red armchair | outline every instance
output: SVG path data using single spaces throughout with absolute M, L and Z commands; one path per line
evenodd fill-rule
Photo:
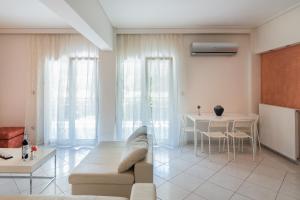
M 22 146 L 22 143 L 24 135 L 24 127 L 0 127 L 0 148 L 17 148 Z

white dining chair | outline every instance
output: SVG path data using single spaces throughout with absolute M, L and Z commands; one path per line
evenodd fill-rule
M 186 135 L 190 133 L 194 134 L 194 127 L 193 125 L 189 125 L 187 120 L 186 116 L 182 116 L 181 122 L 181 126 L 179 138 L 179 147 L 182 152 L 183 142 L 183 141 Z M 196 129 L 196 134 L 200 133 L 200 130 L 198 129 Z M 194 142 L 195 144 L 195 141 Z
M 222 139 L 226 139 L 227 141 L 228 161 L 229 159 L 229 142 L 227 134 L 226 136 L 227 131 L 228 133 L 229 121 L 225 120 L 210 120 L 208 124 L 208 128 L 207 131 L 203 132 L 201 132 L 201 152 L 203 152 L 203 137 L 204 135 L 208 137 L 209 154 L 209 158 L 210 158 L 211 152 L 211 139 L 218 139 L 219 141 L 219 153 L 221 149 L 220 145 Z
M 238 139 L 239 145 L 240 148 L 240 141 L 241 143 L 241 149 L 243 153 L 243 147 L 244 139 L 250 139 L 250 141 L 252 145 L 253 160 L 255 159 L 254 144 L 254 131 L 255 119 L 242 119 L 240 120 L 236 120 L 233 122 L 232 129 L 231 131 L 227 133 L 228 137 L 231 137 L 232 139 L 233 149 L 234 159 L 235 161 L 236 155 L 236 142 Z
M 251 117 L 255 118 L 254 126 L 256 126 L 254 130 L 253 131 L 257 130 L 256 131 L 256 134 L 259 147 L 260 152 L 261 150 L 261 142 L 260 138 L 262 137 L 260 137 L 259 126 L 258 128 L 259 122 L 259 116 L 260 115 L 256 114 L 251 113 L 250 116 L 253 116 Z

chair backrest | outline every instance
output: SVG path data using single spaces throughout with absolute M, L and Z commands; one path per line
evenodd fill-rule
M 235 120 L 233 123 L 232 130 L 233 132 L 239 130 L 243 129 L 247 129 L 250 130 L 251 134 L 252 133 L 252 129 L 254 124 L 256 120 L 257 119 L 241 119 L 239 120 Z
M 180 127 L 182 132 L 185 128 L 186 128 L 188 124 L 187 117 L 186 115 L 182 115 L 181 120 Z
M 256 123 L 258 123 L 259 119 L 259 115 L 254 113 L 249 113 L 251 114 L 247 114 L 254 119 L 255 119 Z
M 208 132 L 213 131 L 213 129 L 224 129 L 224 131 L 228 132 L 229 122 L 230 121 L 225 120 L 221 120 L 222 119 L 218 120 L 210 120 L 209 123 L 208 128 Z

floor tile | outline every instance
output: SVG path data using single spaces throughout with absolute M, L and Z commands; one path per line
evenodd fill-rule
M 288 182 L 284 181 L 284 182 L 281 187 L 280 189 L 280 193 L 286 194 L 290 196 L 295 198 L 299 198 L 300 200 L 300 186 L 299 184 L 295 184 Z
M 14 179 L 20 192 L 22 192 L 26 191 L 30 189 L 30 183 L 29 179 Z M 37 188 L 44 187 L 49 183 L 49 180 L 47 179 L 33 179 L 32 182 L 32 187 L 33 189 Z
M 265 188 L 261 186 L 253 184 L 248 182 L 244 182 L 237 192 L 238 193 L 256 200 L 274 200 L 276 196 L 276 192 L 273 191 Z
M 53 195 L 53 194 L 57 195 L 61 195 L 63 194 L 63 190 L 62 192 L 61 190 L 54 182 L 48 186 L 48 187 L 39 193 L 42 195 Z
M 14 181 L 9 181 L 11 182 L 7 182 L 5 185 L 1 184 L 0 187 L 0 195 L 15 195 L 20 193 L 20 192 L 17 187 Z
M 232 200 L 252 200 L 250 198 L 243 196 L 239 194 L 234 194 L 231 199 Z
M 189 174 L 189 175 L 197 177 L 203 179 L 207 179 L 211 176 L 217 171 L 215 170 L 214 170 L 204 167 L 197 165 L 195 165 L 185 171 L 185 173 Z
M 243 180 L 232 176 L 228 175 L 225 173 L 224 173 L 221 172 L 216 174 L 209 179 L 209 182 L 211 182 L 215 184 L 230 190 L 235 191 L 238 189 L 241 184 L 242 184 Z
M 13 186 L 11 185 L 15 185 L 15 183 L 13 179 L 11 178 L 1 178 L 0 181 L 0 187 L 4 187 L 8 185 Z
M 203 198 L 198 195 L 197 195 L 193 193 L 192 192 L 189 196 L 184 199 L 185 200 L 207 200 Z
M 284 170 L 290 172 L 299 172 L 299 165 L 297 165 L 294 163 L 283 157 L 269 151 L 268 152 L 267 150 L 268 154 L 264 160 L 262 161 L 261 165 L 264 166 L 265 166 L 280 170 Z
M 157 189 L 157 195 L 160 199 L 165 200 L 181 200 L 185 198 L 185 197 L 190 193 L 181 188 L 180 187 L 168 182 L 166 182 Z
M 271 167 L 260 165 L 252 172 L 258 175 L 262 175 L 268 177 L 280 180 L 284 180 L 283 179 L 287 171 L 282 169 L 278 169 Z
M 210 200 L 221 200 L 219 199 L 225 200 L 230 199 L 233 193 L 232 191 L 226 189 L 212 183 L 208 182 L 207 182 L 203 184 L 195 190 L 195 193 L 202 197 L 203 197 Z
M 203 179 L 192 176 L 186 173 L 183 173 L 176 176 L 170 180 L 170 182 L 188 191 L 192 191 L 196 189 L 199 185 L 203 183 L 204 181 Z
M 56 179 L 55 182 L 56 184 L 60 189 L 62 191 L 65 193 L 70 193 L 71 189 L 71 186 L 68 181 L 68 176 L 64 176 L 66 177 L 61 177 Z
M 165 163 L 160 162 L 156 160 L 153 160 L 153 167 L 155 168 L 160 166 L 164 164 Z
M 62 195 L 63 193 L 59 188 L 53 181 L 52 183 L 47 186 L 48 187 L 43 186 L 35 187 L 32 189 L 32 194 L 37 195 Z M 23 195 L 28 195 L 30 194 L 30 190 L 28 189 L 23 191 L 20 193 Z
M 252 170 L 258 166 L 261 163 L 257 161 L 253 161 L 251 157 L 250 161 L 249 159 L 243 159 L 243 157 L 239 158 L 241 159 L 237 159 L 230 162 L 230 165 L 233 166 L 240 168 L 251 170 Z
M 213 170 L 217 170 L 215 171 L 222 169 L 220 168 L 224 167 L 225 164 L 221 164 L 216 162 L 211 161 L 207 159 L 204 159 L 198 163 L 197 164 L 197 165 L 208 168 Z
M 288 172 L 285 178 L 285 180 L 286 182 L 294 184 L 299 185 L 300 188 L 300 171 L 299 169 L 299 173 L 294 173 Z
M 252 170 L 250 169 L 243 168 L 232 164 L 231 163 L 227 165 L 222 169 L 221 168 L 221 172 L 223 172 L 227 174 L 241 179 L 245 179 L 246 178 L 251 174 Z
M 282 179 L 278 179 L 273 177 L 267 176 L 261 174 L 253 173 L 247 179 L 247 181 L 263 187 L 265 187 L 272 190 L 276 192 L 278 191 L 283 181 L 283 177 Z
M 158 187 L 164 183 L 166 182 L 166 180 L 162 178 L 155 175 L 154 174 L 153 180 L 154 178 L 154 183 L 156 186 L 157 187 Z
M 289 195 L 283 193 L 279 193 L 277 196 L 276 200 L 299 200 L 300 198 L 300 197 L 297 198 L 289 196 Z
M 158 167 L 154 169 L 154 174 L 164 179 L 168 180 L 174 177 L 183 172 L 182 170 L 177 169 L 173 167 L 171 167 L 167 164 L 165 164 L 163 165 Z
M 175 159 L 173 160 L 172 160 L 168 163 L 170 167 L 172 167 L 182 170 L 184 170 L 194 165 L 193 163 L 185 160 L 179 159 Z
M 195 164 L 199 162 L 204 159 L 204 156 L 195 156 L 193 152 L 191 155 L 191 153 L 189 154 L 181 155 L 181 156 L 177 158 L 187 161 L 192 164 Z

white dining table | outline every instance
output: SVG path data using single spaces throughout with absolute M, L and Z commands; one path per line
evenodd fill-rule
M 186 114 L 186 119 L 190 120 L 193 122 L 194 130 L 193 135 L 194 133 L 194 151 L 195 155 L 197 155 L 198 137 L 196 130 L 197 128 L 197 123 L 202 122 L 208 122 L 211 120 L 221 120 L 228 121 L 232 122 L 236 120 L 249 120 L 247 119 L 255 120 L 254 127 L 254 153 L 256 153 L 257 145 L 257 131 L 258 115 L 256 114 L 250 114 L 230 113 L 225 113 L 221 116 L 217 116 L 213 113 L 201 113 L 200 115 L 195 113 L 190 113 L 192 114 Z

